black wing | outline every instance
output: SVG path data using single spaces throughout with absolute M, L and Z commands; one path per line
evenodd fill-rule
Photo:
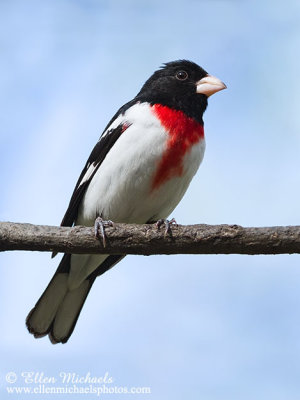
M 102 135 L 92 151 L 78 180 L 70 200 L 68 208 L 61 223 L 61 226 L 72 226 L 76 220 L 80 203 L 81 203 L 84 194 L 88 186 L 99 167 L 114 144 L 120 136 L 129 126 L 125 121 L 113 129 L 108 129 L 111 124 L 117 117 L 125 112 L 133 103 L 133 101 L 124 105 L 116 114 L 109 123 L 104 131 L 106 135 Z M 81 183 L 84 176 L 91 165 L 95 167 L 88 179 Z

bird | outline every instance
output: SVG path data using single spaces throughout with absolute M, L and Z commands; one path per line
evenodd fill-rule
M 192 61 L 182 59 L 165 63 L 151 75 L 134 98 L 120 108 L 107 125 L 91 153 L 76 184 L 61 225 L 70 227 L 76 225 L 95 226 L 96 235 L 112 222 L 134 224 L 166 223 L 166 231 L 170 225 L 167 219 L 183 197 L 204 156 L 205 145 L 203 115 L 207 107 L 208 97 L 226 88 L 225 84 L 219 79 L 209 74 L 201 67 Z M 27 316 L 26 325 L 29 332 L 38 338 L 48 335 L 51 343 L 66 343 L 72 334 L 85 301 L 96 278 L 106 272 L 121 260 L 125 255 L 81 254 L 64 254 L 53 277 L 34 307 Z

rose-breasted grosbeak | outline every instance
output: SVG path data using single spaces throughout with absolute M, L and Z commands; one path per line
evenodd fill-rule
M 227 87 L 220 80 L 210 75 L 195 63 L 184 60 L 167 63 L 149 78 L 135 98 L 123 106 L 119 110 L 108 124 L 92 152 L 79 178 L 62 222 L 62 226 L 82 225 L 93 226 L 97 217 L 121 223 L 151 223 L 165 218 L 174 210 L 186 191 L 203 158 L 205 147 L 203 123 L 203 114 L 207 106 L 207 98 L 214 93 Z M 29 332 L 38 338 L 48 334 L 52 343 L 66 343 L 74 328 L 84 303 L 96 277 L 104 273 L 122 259 L 123 255 L 73 254 L 65 254 L 48 286 L 27 318 L 26 322 Z

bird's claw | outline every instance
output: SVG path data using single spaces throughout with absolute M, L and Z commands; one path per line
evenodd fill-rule
M 177 225 L 177 223 L 175 219 L 173 218 L 170 220 L 164 219 L 160 219 L 156 222 L 156 226 L 158 230 L 159 230 L 162 225 L 165 225 L 165 229 L 164 236 L 165 238 L 168 233 L 171 234 L 171 225 L 173 224 Z
M 94 226 L 95 237 L 99 239 L 102 238 L 103 247 L 106 247 L 106 240 L 105 227 L 111 227 L 114 225 L 112 221 L 110 220 L 104 220 L 100 217 L 97 217 L 95 221 Z

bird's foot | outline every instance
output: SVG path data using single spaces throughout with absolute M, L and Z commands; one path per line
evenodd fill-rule
M 173 233 L 171 231 L 171 225 L 173 224 L 177 225 L 177 223 L 175 219 L 173 218 L 170 220 L 164 219 L 160 219 L 156 222 L 156 226 L 158 230 L 159 230 L 162 225 L 166 226 L 165 227 L 164 238 L 169 232 L 169 234 Z
M 110 220 L 104 220 L 100 217 L 97 217 L 95 221 L 94 226 L 95 237 L 99 239 L 102 238 L 103 247 L 106 247 L 106 239 L 105 228 L 107 227 L 111 227 L 114 225 L 112 221 Z

